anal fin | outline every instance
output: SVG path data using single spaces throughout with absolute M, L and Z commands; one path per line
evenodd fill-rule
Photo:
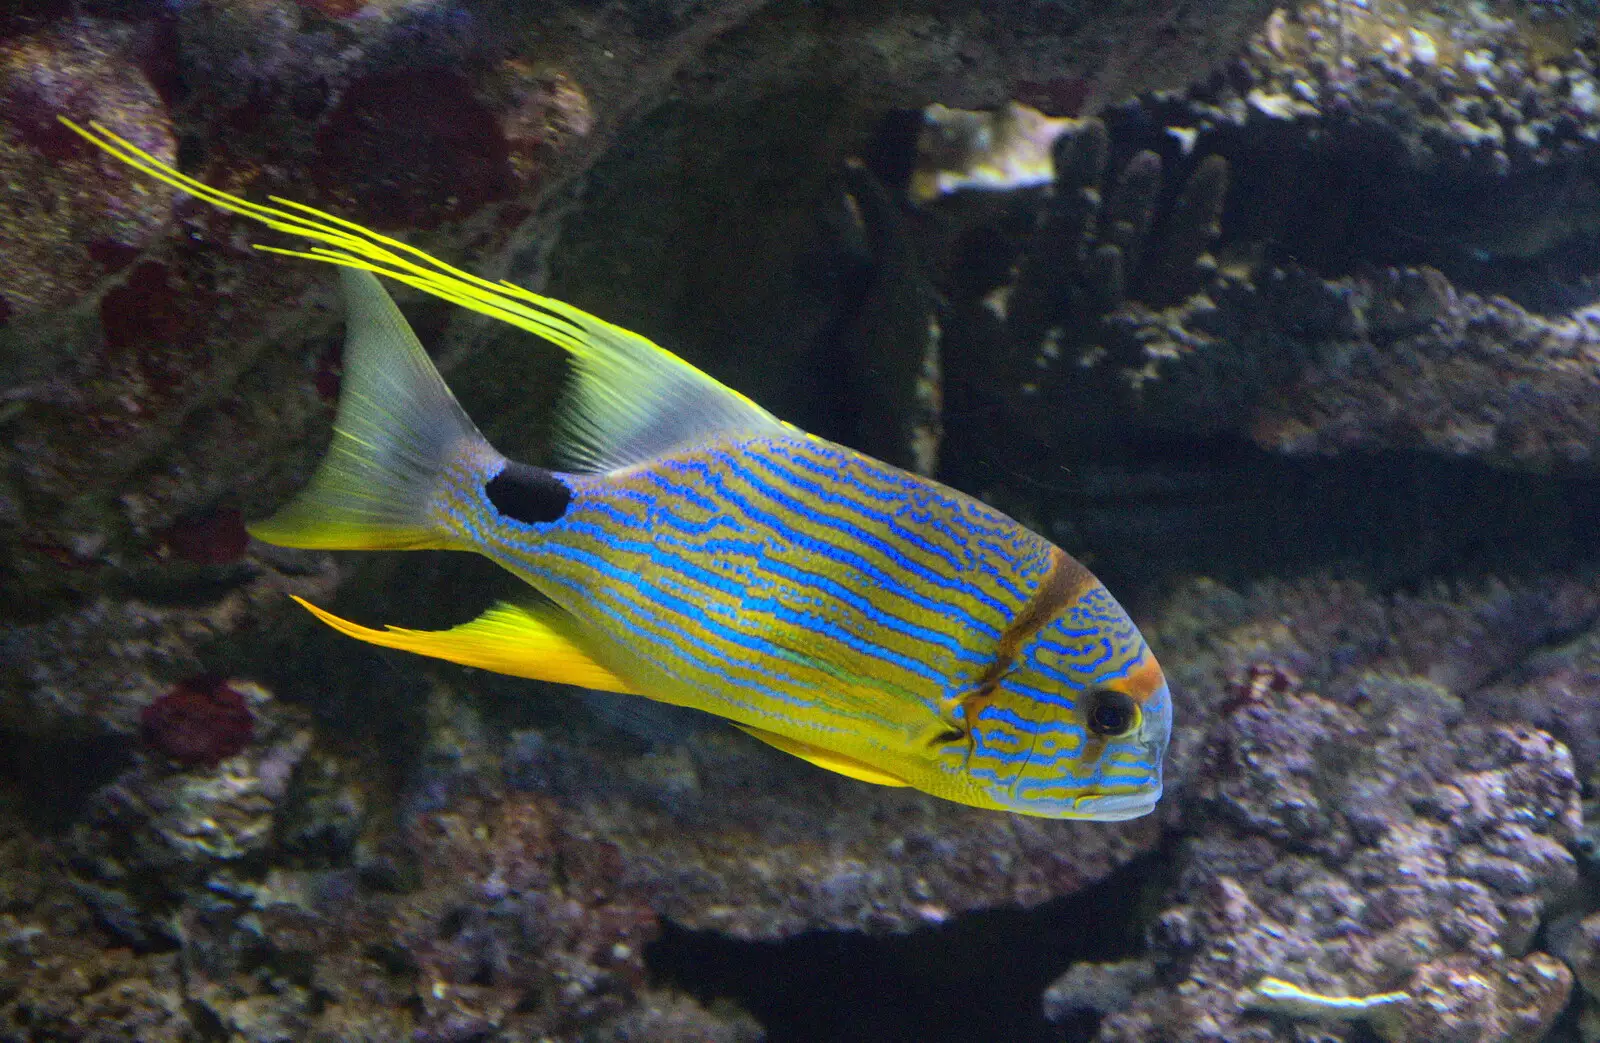
M 885 771 L 845 755 L 753 726 L 737 724 L 740 729 L 755 738 L 769 745 L 822 768 L 860 781 L 892 787 L 907 787 L 909 783 Z
M 294 600 L 335 630 L 361 641 L 514 676 L 625 694 L 637 694 L 622 679 L 597 662 L 536 609 L 501 601 L 473 620 L 444 631 L 423 631 L 389 626 L 381 630 L 368 628 L 341 618 L 296 596 Z

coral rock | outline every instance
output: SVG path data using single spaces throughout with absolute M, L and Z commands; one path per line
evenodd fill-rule
M 5 200 L 0 227 L 0 297 L 12 318 L 71 303 L 110 271 L 119 268 L 164 231 L 170 218 L 170 204 L 164 196 L 143 191 L 127 173 L 115 169 L 58 123 L 58 117 L 98 121 L 171 163 L 176 147 L 167 110 L 136 61 L 130 32 L 87 19 L 69 26 L 0 42 L 0 192 Z
M 200 675 L 184 681 L 145 708 L 141 715 L 141 732 L 146 743 L 166 757 L 185 765 L 202 764 L 212 766 L 242 751 L 254 737 L 254 719 L 247 700 L 223 678 L 212 675 Z
M 1338 701 L 1294 687 L 1264 683 L 1212 696 L 1222 708 L 1192 787 L 1204 800 L 1203 821 L 1181 855 L 1177 904 L 1158 916 L 1149 933 L 1159 986 L 1135 996 L 1132 1005 L 1103 1019 L 1098 1040 L 1289 1039 L 1277 1022 L 1237 1011 L 1235 996 L 1264 977 L 1280 978 L 1320 995 L 1361 997 L 1401 989 L 1408 997 L 1362 1015 L 1389 1040 L 1533 1041 L 1547 1029 L 1568 999 L 1572 976 L 1546 953 L 1526 953 L 1543 910 L 1571 895 L 1578 871 L 1567 846 L 1580 826 L 1571 756 L 1548 736 L 1519 725 L 1474 722 L 1456 695 L 1415 677 L 1369 672 L 1337 683 Z M 1312 631 L 1281 609 L 1270 618 L 1307 638 Z
M 350 86 L 319 135 L 318 177 L 325 192 L 336 195 L 363 221 L 378 228 L 429 227 L 470 214 L 489 202 L 510 198 L 515 188 L 510 145 L 496 115 L 478 98 L 466 77 L 452 69 L 404 69 L 376 72 Z
M 1536 1043 L 1543 1039 L 1570 998 L 1572 974 L 1562 963 L 1541 952 L 1522 960 L 1511 960 L 1497 966 L 1484 966 L 1460 959 L 1432 962 L 1421 966 L 1407 988 L 1411 1001 L 1387 1009 L 1373 1024 L 1388 1043 Z

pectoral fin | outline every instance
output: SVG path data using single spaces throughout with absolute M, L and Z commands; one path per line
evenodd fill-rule
M 906 787 L 909 783 L 885 771 L 848 756 L 752 726 L 739 724 L 739 728 L 753 737 L 771 746 L 825 769 L 857 780 L 885 786 Z
M 513 676 L 626 694 L 636 694 L 621 678 L 599 664 L 562 631 L 554 613 L 507 602 L 497 603 L 476 619 L 444 631 L 424 631 L 393 627 L 377 630 L 359 626 L 297 597 L 293 598 L 321 621 L 346 635 L 379 646 L 398 649 Z

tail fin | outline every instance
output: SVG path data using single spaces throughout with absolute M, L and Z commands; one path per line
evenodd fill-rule
M 275 545 L 325 549 L 446 549 L 458 546 L 446 529 L 430 520 L 432 504 L 444 490 L 451 464 L 461 459 L 463 451 L 493 452 L 455 399 L 392 300 L 372 273 L 346 268 L 341 274 L 348 315 L 341 393 L 331 446 L 308 485 L 293 502 L 271 518 L 248 527 L 254 536 Z

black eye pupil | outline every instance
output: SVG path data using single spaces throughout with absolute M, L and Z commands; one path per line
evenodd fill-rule
M 1091 731 L 1101 736 L 1117 736 L 1127 731 L 1133 722 L 1136 710 L 1133 700 L 1126 694 L 1115 691 L 1105 690 L 1094 694 L 1088 710 L 1087 722 Z

